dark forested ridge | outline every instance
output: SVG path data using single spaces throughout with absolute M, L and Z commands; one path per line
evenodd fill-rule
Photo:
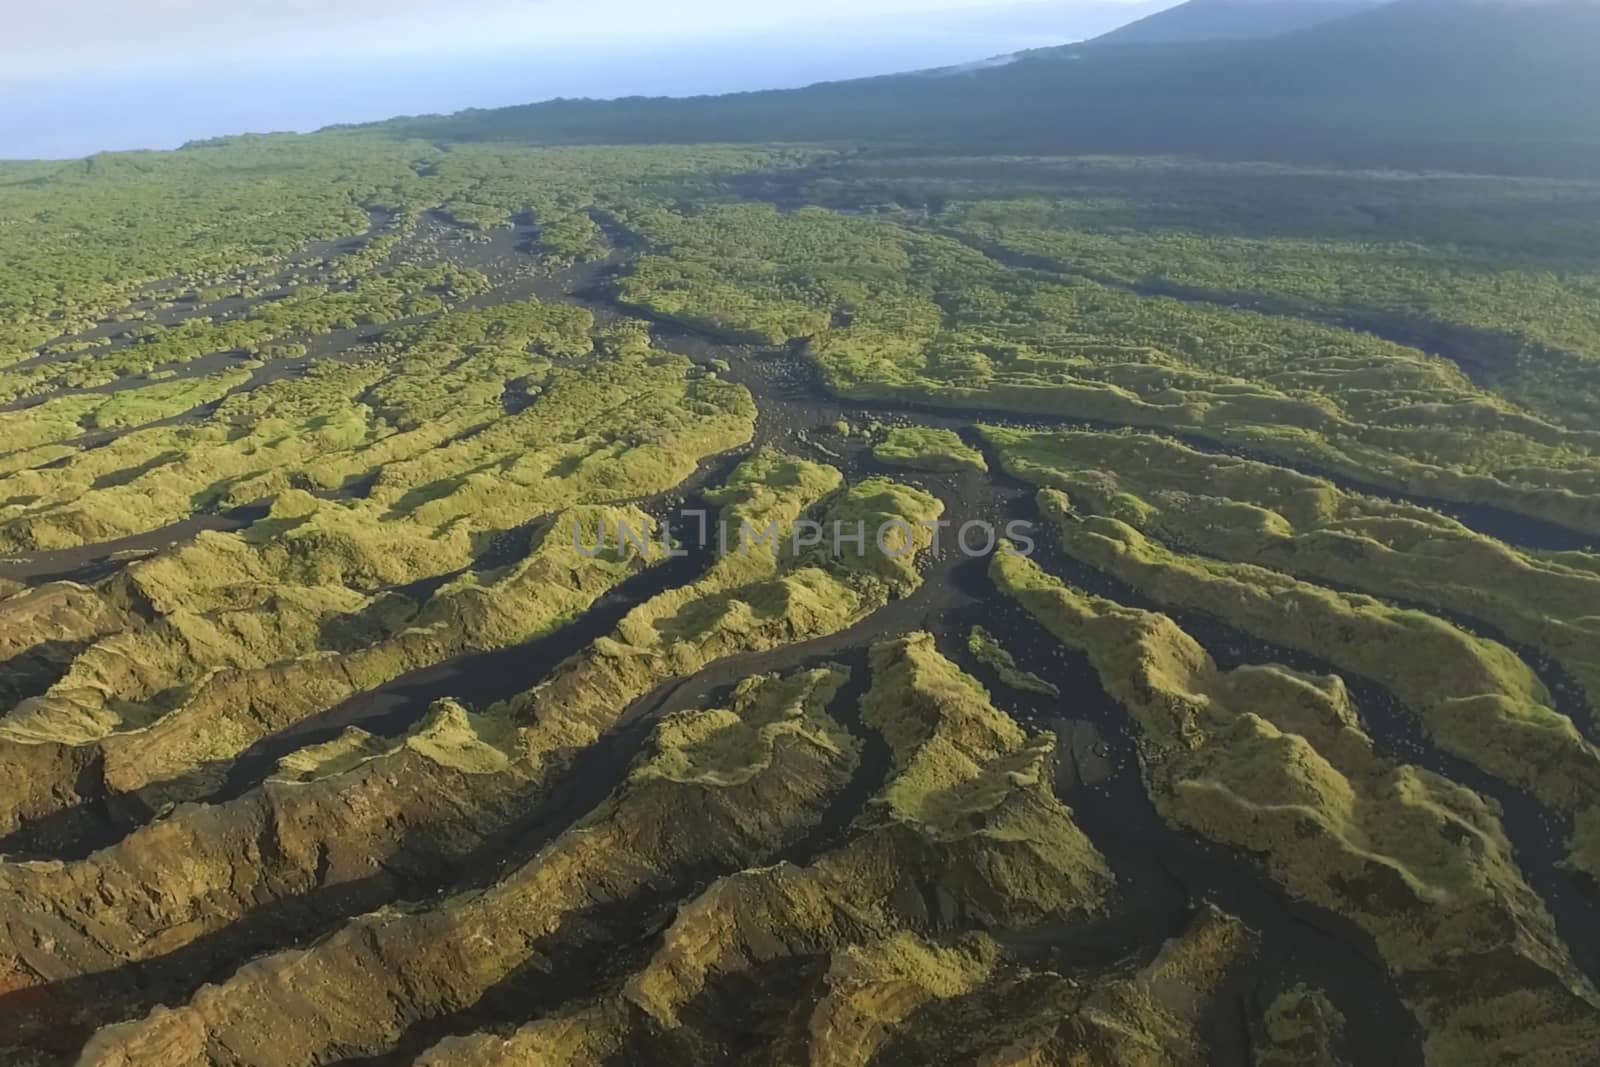
M 883 77 L 787 90 L 690 99 L 570 100 L 388 123 L 390 132 L 431 138 L 531 140 L 550 143 L 894 140 L 970 150 L 1168 152 L 1517 173 L 1592 174 L 1600 163 L 1600 64 L 1594 63 L 1594 42 L 1600 39 L 1600 5 L 1576 0 L 1534 4 L 1403 0 L 1389 5 L 1265 40 L 1122 45 L 1113 40 L 1030 52 L 974 70 Z

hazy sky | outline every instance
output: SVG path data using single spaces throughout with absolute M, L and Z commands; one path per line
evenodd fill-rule
M 1176 0 L 794 0 L 764 5 L 755 0 L 254 0 L 32 0 L 8 5 L 0 48 L 0 158 L 83 155 L 101 149 L 174 146 L 188 139 L 245 131 L 314 129 L 327 124 L 536 101 L 557 96 L 683 95 L 769 88 L 963 62 L 1010 51 L 1086 39 Z
M 112 66 L 134 68 L 237 56 L 260 59 L 269 51 L 300 56 L 424 52 L 522 44 L 533 47 L 559 44 L 598 47 L 804 29 L 811 35 L 831 24 L 848 33 L 847 24 L 902 19 L 911 33 L 917 20 L 996 14 L 1067 23 L 1075 12 L 1116 5 L 1117 0 L 1061 0 L 1023 4 L 1015 0 L 800 0 L 766 5 L 746 0 L 583 0 L 55 0 L 9 5 L 0 46 L 0 69 L 14 75 L 48 72 L 69 73 Z M 1122 0 L 1131 9 L 1139 0 Z

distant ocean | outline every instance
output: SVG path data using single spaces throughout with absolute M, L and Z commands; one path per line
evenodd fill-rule
M 111 72 L 72 78 L 0 75 L 0 158 L 74 158 L 104 150 L 175 147 L 189 140 L 242 132 L 308 131 L 332 124 L 378 120 L 403 114 L 445 113 L 469 107 L 497 107 L 559 97 L 679 96 L 801 86 L 815 82 L 961 63 L 993 55 L 1083 39 L 1143 13 L 1137 4 L 1112 7 L 1091 6 L 1056 18 L 1054 25 L 918 26 L 878 23 L 833 35 L 824 27 L 784 38 L 706 40 L 689 46 L 551 53 L 530 49 L 406 59 L 363 57 L 332 65 L 283 60 L 252 65 L 184 65 L 141 73 Z

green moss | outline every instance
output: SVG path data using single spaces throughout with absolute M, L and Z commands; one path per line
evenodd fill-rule
M 745 444 L 753 432 L 754 408 L 748 393 L 735 385 L 693 377 L 693 363 L 679 357 L 645 361 L 622 356 L 549 373 L 532 405 L 510 416 L 501 400 L 510 382 L 541 371 L 516 344 L 555 343 L 572 323 L 568 314 L 549 314 L 536 303 L 490 314 L 474 312 L 432 324 L 439 337 L 418 335 L 416 343 L 437 346 L 396 366 L 324 364 L 302 379 L 284 379 L 229 398 L 206 424 L 138 432 L 49 470 L 19 472 L 0 479 L 0 491 L 11 504 L 0 507 L 0 550 L 27 551 L 70 547 L 142 533 L 187 518 L 197 509 L 249 504 L 295 487 L 336 489 L 358 480 L 371 485 L 364 502 L 343 509 L 373 527 L 403 519 L 442 534 L 462 519 L 475 531 L 507 530 L 574 503 L 604 503 L 658 495 L 689 477 L 703 459 Z M 469 354 L 445 338 L 480 338 L 509 348 Z
M 891 775 L 867 817 L 869 824 L 881 819 L 913 828 L 932 841 L 962 841 L 977 833 L 1014 843 L 1026 843 L 1032 858 L 994 856 L 994 878 L 1018 880 L 995 888 L 1018 896 L 1014 905 L 1024 911 L 1089 907 L 1107 889 L 1104 862 L 1054 796 L 1050 769 L 1055 739 L 1050 734 L 1029 737 L 991 703 L 983 688 L 937 652 L 931 634 L 917 634 L 873 646 L 873 684 L 862 704 L 862 719 L 885 736 L 894 758 Z M 1039 869 L 1051 869 L 1062 880 L 1056 887 L 1035 880 Z
M 451 702 L 442 702 L 434 707 L 420 727 L 406 738 L 405 745 L 433 763 L 465 774 L 488 775 L 503 771 L 511 764 L 509 755 L 497 741 L 501 732 L 498 724 L 491 719 L 479 719 L 459 705 Z
M 96 640 L 76 656 L 46 694 L 19 707 L 0 724 L 0 737 L 98 746 L 107 783 L 118 792 L 139 793 L 153 805 L 203 796 L 230 759 L 264 736 L 407 672 L 429 667 L 461 654 L 527 642 L 569 621 L 628 578 L 665 559 L 655 541 L 648 556 L 616 548 L 592 557 L 577 548 L 622 523 L 649 532 L 653 521 L 638 509 L 576 508 L 564 513 L 537 539 L 526 558 L 496 572 L 469 572 L 446 584 L 421 606 L 383 589 L 382 577 L 410 580 L 416 572 L 435 573 L 401 526 L 346 528 L 347 543 L 339 544 L 326 520 L 339 506 L 305 497 L 280 504 L 287 514 L 318 504 L 306 519 L 266 519 L 272 536 L 204 534 L 189 546 L 130 567 L 118 582 L 118 595 L 155 614 Z M 370 595 L 350 587 L 365 581 L 377 586 Z M 455 559 L 467 561 L 465 540 L 459 540 Z
M 874 686 L 862 704 L 863 719 L 885 736 L 895 757 L 896 773 L 884 794 L 886 805 L 903 817 L 931 823 L 959 823 L 965 803 L 975 800 L 976 790 L 967 788 L 980 778 L 983 766 L 1023 748 L 1024 733 L 995 710 L 982 686 L 937 653 L 931 635 L 921 633 L 903 641 L 879 645 L 874 648 Z
M 298 520 L 308 519 L 316 513 L 320 506 L 319 499 L 304 490 L 292 489 L 280 494 L 274 499 L 267 518 L 269 522 L 281 522 L 292 523 Z
M 52 399 L 32 407 L 0 414 L 0 454 L 25 453 L 43 446 L 70 440 L 82 434 L 82 422 L 104 403 L 104 398 L 90 395 L 77 395 Z
M 1256 1048 L 1255 1067 L 1342 1067 L 1336 1051 L 1348 1022 L 1321 991 L 1298 985 L 1278 995 L 1268 1006 L 1262 1025 L 1264 1041 Z
M 160 384 L 116 392 L 95 410 L 91 420 L 93 427 L 99 429 L 122 428 L 141 425 L 181 414 L 219 399 L 250 380 L 250 369 L 238 369 L 229 373 L 164 382 Z
M 720 787 L 749 781 L 769 765 L 778 746 L 802 743 L 841 756 L 856 753 L 860 744 L 825 713 L 828 706 L 849 675 L 840 669 L 821 669 L 782 679 L 772 675 L 746 679 L 735 689 L 729 708 L 687 712 L 669 717 L 657 728 L 655 753 L 633 773 L 635 782 L 654 778 Z
M 1005 648 L 994 635 L 980 626 L 975 626 L 968 637 L 968 651 L 980 662 L 995 670 L 1003 683 L 1015 689 L 1056 697 L 1060 696 L 1060 689 L 1033 673 L 1020 669 L 1010 651 Z
M 884 586 L 892 596 L 906 596 L 920 585 L 919 556 L 933 544 L 933 523 L 945 512 L 943 502 L 926 491 L 888 479 L 874 477 L 852 485 L 829 506 L 822 520 L 823 540 L 812 559 L 825 560 L 855 576 L 869 577 Z
M 1575 831 L 1570 845 L 1572 866 L 1600 884 L 1600 808 L 1590 808 L 1577 814 Z
M 1429 1064 L 1543 1063 L 1521 1039 L 1525 1027 L 1542 1033 L 1549 1049 L 1576 1049 L 1600 1039 L 1600 999 L 1572 962 L 1540 897 L 1524 882 L 1493 803 L 1442 777 L 1377 756 L 1340 679 L 1305 676 L 1276 666 L 1251 666 L 1224 673 L 1198 644 L 1165 616 L 1122 606 L 1063 585 L 1023 557 L 1001 554 L 991 563 L 994 579 L 1066 645 L 1086 652 L 1106 687 L 1140 725 L 1142 769 L 1152 798 L 1168 820 L 1260 855 L 1276 878 L 1294 893 L 1353 919 L 1371 934 L 1409 1005 L 1427 1029 Z M 1476 1029 L 1490 1017 L 1519 1024 L 1483 1032 Z
M 966 445 L 956 433 L 949 430 L 920 427 L 899 427 L 890 431 L 886 439 L 874 448 L 874 455 L 879 461 L 893 467 L 934 472 L 972 470 L 982 472 L 987 471 L 988 465 L 982 453 Z
M 801 352 L 848 398 L 1108 420 L 1171 431 L 1424 497 L 1483 504 L 1600 531 L 1593 192 L 1582 185 L 1153 161 L 995 158 L 708 147 L 556 148 L 518 143 L 516 114 L 216 143 L 68 163 L 0 164 L 0 454 L 0 556 L 101 545 L 249 503 L 271 508 L 251 529 L 107 558 L 121 572 L 91 589 L 0 582 L 0 663 L 21 702 L 0 725 L 5 831 L 48 829 L 66 806 L 123 814 L 208 794 L 238 753 L 364 691 L 471 650 L 514 646 L 571 621 L 659 555 L 573 548 L 673 497 L 691 473 L 753 439 L 757 408 L 717 363 L 654 351 L 648 324 L 519 297 L 539 268 L 616 255 L 623 299 L 722 337 Z M 53 898 L 18 895 L 8 984 L 26 956 L 50 989 L 178 950 L 248 956 L 252 910 L 284 915 L 305 949 L 256 961 L 184 1006 L 184 980 L 138 994 L 176 1006 L 101 1036 L 85 1058 L 179 1061 L 264 1043 L 298 1062 L 377 1056 L 492 990 L 605 956 L 608 980 L 511 1035 L 480 1035 L 424 1053 L 426 1064 L 754 1058 L 783 1062 L 1099 1062 L 1155 1067 L 1204 1061 L 1203 1015 L 1250 944 L 1238 923 L 1208 912 L 1150 961 L 1032 971 L 1013 948 L 1092 920 L 1115 899 L 1110 871 L 1050 789 L 1051 738 L 1024 732 L 922 636 L 878 646 L 861 722 L 889 746 L 888 776 L 849 825 L 822 825 L 859 769 L 860 742 L 827 713 L 837 672 L 751 678 L 718 707 L 666 716 L 609 799 L 523 865 L 475 891 L 357 918 L 326 936 L 325 904 L 365 912 L 395 879 L 457 879 L 448 866 L 544 803 L 552 771 L 602 739 L 641 698 L 713 664 L 828 638 L 827 649 L 921 582 L 921 532 L 898 560 L 871 544 L 883 522 L 939 518 L 937 499 L 884 478 L 847 486 L 836 470 L 767 451 L 709 494 L 734 525 L 779 526 L 775 540 L 719 555 L 699 581 L 652 598 L 532 692 L 482 713 L 445 702 L 405 738 L 381 743 L 356 731 L 285 759 L 274 783 L 225 806 L 184 806 L 84 864 L 0 864 L 7 886 L 70 885 Z M 1600 699 L 1594 556 L 1515 551 L 1425 509 L 1375 501 L 1280 467 L 1209 455 L 1145 434 L 986 432 L 1010 472 L 1041 484 L 1069 553 L 1163 601 L 1205 611 L 1392 689 L 1438 741 L 1574 817 L 1571 866 L 1600 872 L 1596 756 L 1516 654 L 1427 612 L 1466 615 L 1554 658 Z M 1161 811 L 1190 832 L 1254 853 L 1287 889 L 1364 925 L 1426 1025 L 1431 1064 L 1588 1063 L 1595 1001 L 1518 872 L 1495 806 L 1452 783 L 1377 755 L 1341 682 L 1262 664 L 1225 672 L 1170 624 L 1068 591 L 1008 556 L 997 577 L 1085 649 L 1139 722 L 1144 773 Z M 876 442 L 882 463 L 922 470 L 982 471 L 985 455 L 946 430 L 886 427 L 869 416 L 821 431 Z M 1324 1060 L 1339 1024 L 1316 991 L 1294 988 L 1266 1009 L 1262 1062 Z M 796 552 L 787 536 L 803 518 L 861 528 L 866 546 Z M 1008 686 L 1055 695 L 980 629 L 968 645 Z M 513 223 L 536 230 L 533 257 L 504 256 Z M 463 122 L 491 139 L 456 143 Z
M 1517 641 L 1544 650 L 1569 669 L 1600 709 L 1600 641 L 1596 640 L 1593 606 L 1600 601 L 1600 583 L 1580 552 L 1545 558 L 1508 547 L 1432 510 L 1345 492 L 1325 481 L 1267 464 L 1200 452 L 1172 440 L 1145 434 L 1031 433 L 991 427 L 984 431 L 1013 475 L 1065 492 L 1079 513 L 1109 516 L 1155 536 L 1219 559 L 1252 564 L 1377 595 L 1396 597 L 1486 621 Z
M 848 737 L 822 706 L 841 678 L 834 670 L 819 670 L 788 678 L 763 678 L 739 691 L 727 716 L 715 711 L 670 719 L 657 732 L 656 741 L 608 797 L 529 858 L 484 888 L 435 899 L 424 906 L 385 909 L 352 919 L 304 948 L 261 957 L 184 1005 L 100 1032 L 90 1059 L 118 1046 L 170 1041 L 173 1025 L 202 1036 L 238 1026 L 275 1027 L 275 1045 L 288 1059 L 313 1060 L 351 1049 L 378 1051 L 391 1045 L 402 1033 L 392 1016 L 347 1007 L 394 996 L 420 1017 L 442 1016 L 455 1003 L 474 1000 L 555 950 L 605 952 L 610 938 L 640 922 L 627 908 L 650 914 L 711 872 L 740 869 L 793 844 L 813 829 L 856 768 L 856 746 L 833 743 Z M 406 751 L 463 776 L 455 793 L 509 779 L 506 760 L 520 750 L 495 718 L 474 716 L 446 702 L 404 743 Z M 301 990 L 342 990 L 341 998 L 314 994 L 286 1026 L 275 990 L 292 971 Z M 480 938 L 486 930 L 510 928 L 548 930 L 542 943 L 519 937 Z M 500 815 L 484 820 L 490 830 L 516 817 L 528 799 L 503 798 Z M 593 893 L 602 884 L 621 913 L 596 913 Z M 384 945 L 393 966 L 372 967 L 365 946 Z M 731 746 L 713 739 L 729 731 L 738 735 Z M 462 944 L 477 945 L 469 955 L 455 951 Z
M 1041 508 L 1059 532 L 1066 552 L 1129 583 L 1162 602 L 1207 611 L 1258 637 L 1326 658 L 1336 666 L 1373 679 L 1388 687 L 1423 723 L 1440 745 L 1510 782 L 1524 786 L 1549 805 L 1582 811 L 1600 802 L 1600 756 L 1566 717 L 1552 709 L 1550 696 L 1531 669 L 1506 648 L 1423 612 L 1402 610 L 1365 596 L 1339 593 L 1255 566 L 1223 563 L 1171 551 L 1115 519 L 1079 516 L 1064 495 L 1049 488 L 1040 492 Z
M 832 1016 L 812 1015 L 812 1026 L 828 1023 L 826 1044 L 846 1055 L 877 1037 L 876 1031 L 903 1008 L 916 1008 L 878 1048 L 881 1062 L 987 1062 L 1010 1064 L 1100 1063 L 1147 1067 L 1206 1062 L 1208 1051 L 1202 1007 L 1254 951 L 1253 939 L 1240 922 L 1208 908 L 1142 967 L 1075 969 L 1070 977 L 1001 962 L 966 989 L 939 998 L 909 981 L 864 985 Z M 959 946 L 969 952 L 970 939 Z
M 784 214 L 764 205 L 737 204 L 680 214 L 652 208 L 628 214 L 653 249 L 626 283 L 627 298 L 667 316 L 734 337 L 773 345 L 803 339 L 834 389 L 857 400 L 891 399 L 958 409 L 981 407 L 1181 430 L 1406 491 L 1465 502 L 1489 503 L 1591 532 L 1600 530 L 1600 455 L 1588 431 L 1551 424 L 1476 386 L 1457 367 L 1422 351 L 1338 327 L 1231 307 L 1148 297 L 1088 279 L 1008 268 L 959 240 L 910 225 L 889 212 L 843 216 L 808 209 Z
M 845 630 L 884 605 L 895 591 L 908 592 L 918 583 L 913 557 L 878 567 L 849 558 L 794 556 L 789 538 L 780 536 L 737 547 L 733 539 L 699 581 L 658 595 L 630 612 L 610 635 L 561 665 L 544 685 L 506 703 L 500 712 L 523 727 L 523 744 L 532 759 L 558 761 L 595 740 L 635 700 L 668 679 L 692 674 L 718 659 L 810 640 Z M 733 538 L 741 528 L 789 530 L 797 520 L 828 500 L 830 516 L 840 507 L 855 513 L 882 507 L 885 515 L 912 522 L 932 500 L 912 489 L 877 480 L 841 490 L 842 478 L 835 469 L 766 449 L 740 464 L 725 486 L 708 494 Z
M 275 778 L 291 781 L 308 781 L 344 773 L 366 760 L 383 753 L 389 748 L 382 740 L 361 729 L 351 727 L 346 729 L 333 741 L 300 749 L 279 760 Z
M 1486 360 L 1480 375 L 1496 393 L 1575 424 L 1595 410 L 1596 391 L 1583 354 L 1595 348 L 1597 322 L 1581 306 L 1590 276 L 1584 272 L 1538 270 L 1523 255 L 1498 255 L 1464 249 L 1438 232 L 1428 241 L 1398 239 L 1398 232 L 1309 237 L 1301 233 L 1234 233 L 1203 226 L 1199 232 L 1121 227 L 1112 233 L 1097 229 L 1083 203 L 1010 198 L 963 206 L 956 214 L 960 230 L 1025 254 L 1047 256 L 1066 270 L 1189 295 L 1221 304 L 1263 304 L 1285 313 L 1351 321 L 1383 333 L 1409 335 L 1445 348 L 1520 353 L 1498 365 Z M 1463 219 L 1452 222 L 1457 236 L 1479 228 Z
M 481 1033 L 445 1039 L 418 1058 L 418 1067 L 510 1067 L 518 1063 L 600 1063 L 629 1053 L 628 1041 L 634 1029 L 635 1019 L 625 1003 L 606 1002 L 549 1014 L 506 1035 Z
M 970 991 L 992 974 L 1000 954 L 999 946 L 987 937 L 975 936 L 949 946 L 932 944 L 907 931 L 899 931 L 889 937 L 860 946 L 849 946 L 834 959 L 829 972 L 830 985 L 839 986 L 874 983 L 911 985 L 938 999 L 945 1000 Z
M 880 974 L 888 967 L 906 976 L 927 975 L 929 984 L 913 994 L 922 998 L 957 995 L 992 966 L 988 949 L 973 945 L 977 959 L 917 950 L 900 934 L 951 931 L 972 915 L 996 926 L 1084 921 L 1103 907 L 1113 888 L 1111 872 L 1052 792 L 1047 771 L 1053 739 L 1046 735 L 1030 738 L 990 702 L 981 687 L 938 653 L 929 634 L 916 634 L 872 647 L 873 683 L 862 703 L 862 720 L 883 735 L 892 753 L 888 779 L 852 828 L 850 837 L 806 867 L 781 864 L 725 877 L 679 911 L 650 964 L 629 980 L 623 995 L 664 1029 L 695 1025 L 685 1009 L 717 986 L 761 966 L 878 942 L 897 953 L 893 960 L 872 952 L 839 967 L 840 988 L 848 1002 L 857 962 Z M 850 1007 L 823 1001 L 822 1019 Z

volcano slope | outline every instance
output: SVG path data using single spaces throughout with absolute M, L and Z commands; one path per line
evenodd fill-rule
M 1590 1067 L 1600 1046 L 1600 340 L 1597 188 L 1586 184 L 1147 160 L 951 158 L 815 148 L 550 148 L 409 141 L 359 128 L 0 171 L 0 603 L 0 1062 L 32 1065 L 673 1064 Z

